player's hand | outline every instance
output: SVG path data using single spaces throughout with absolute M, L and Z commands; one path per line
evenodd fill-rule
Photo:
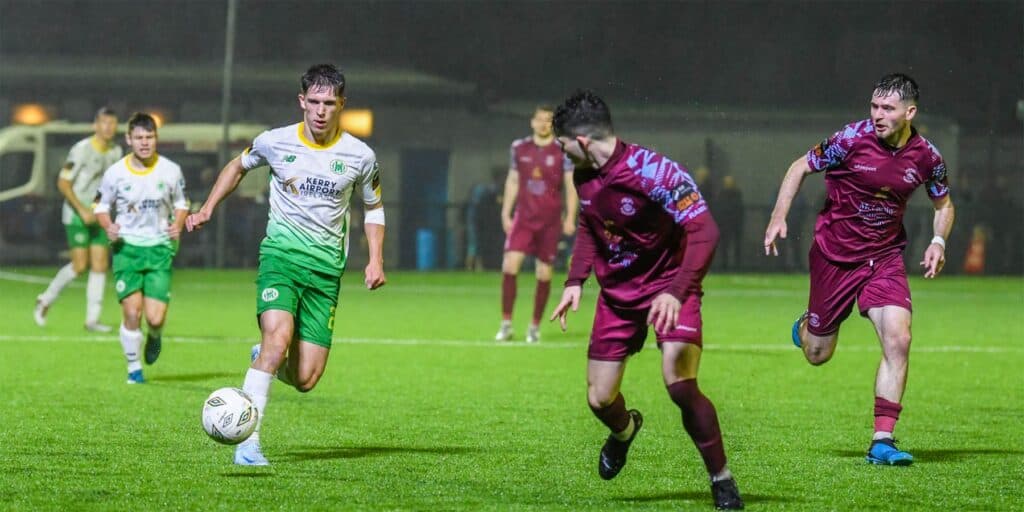
M 176 223 L 172 223 L 167 227 L 166 231 L 169 237 L 173 240 L 179 240 L 181 233 L 181 227 Z
M 105 229 L 109 242 L 113 243 L 118 241 L 120 239 L 119 235 L 120 225 L 116 223 L 111 223 Z
M 79 216 L 85 225 L 94 225 L 97 221 L 95 215 L 90 211 L 86 209 L 82 209 L 84 210 L 79 211 Z
M 924 260 L 919 263 L 925 269 L 924 278 L 934 278 L 940 273 L 945 263 L 944 254 L 944 249 L 940 244 L 933 243 L 929 245 L 924 254 Z
M 510 217 L 502 216 L 502 228 L 506 235 L 509 233 L 512 227 L 512 220 Z
M 374 290 L 386 285 L 386 277 L 383 270 L 383 264 L 379 261 L 372 261 L 365 267 L 365 277 L 364 282 L 368 290 Z
M 668 293 L 660 293 L 652 302 L 647 321 L 648 325 L 654 325 L 656 333 L 663 333 L 672 329 L 677 325 L 679 312 L 681 308 L 681 303 L 677 298 Z
M 787 236 L 787 227 L 785 219 L 773 219 L 770 222 L 766 230 L 764 242 L 764 246 L 765 254 L 768 255 L 778 256 L 778 249 L 776 243 L 777 238 L 785 239 Z
M 569 219 L 566 219 L 563 223 L 563 228 L 562 228 L 564 236 L 572 236 L 575 232 L 576 228 L 576 224 Z
M 560 326 L 563 332 L 567 330 L 567 315 L 570 309 L 574 312 L 578 310 L 582 289 L 580 285 L 567 286 L 564 290 L 562 297 L 549 319 L 549 321 L 553 321 L 557 318 L 560 322 Z
M 186 230 L 189 232 L 200 229 L 209 221 L 211 216 L 209 212 L 200 209 L 200 210 L 186 217 L 185 226 Z

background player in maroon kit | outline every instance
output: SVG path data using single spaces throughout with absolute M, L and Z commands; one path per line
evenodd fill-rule
M 541 106 L 536 108 L 531 120 L 532 136 L 512 142 L 509 172 L 506 180 L 501 215 L 503 229 L 507 235 L 502 266 L 502 323 L 494 339 L 505 342 L 514 335 L 511 322 L 516 294 L 516 277 L 527 253 L 536 257 L 536 285 L 533 316 L 527 330 L 526 342 L 538 342 L 540 335 L 538 326 L 549 296 L 553 262 L 557 254 L 557 245 L 562 234 L 571 235 L 575 232 L 576 211 L 578 207 L 576 195 L 572 182 L 572 168 L 558 145 L 553 143 L 551 107 Z M 565 195 L 565 216 L 562 220 L 562 200 L 563 190 Z
M 870 103 L 870 119 L 850 124 L 795 161 L 790 167 L 783 180 L 764 240 L 766 254 L 777 255 L 776 238 L 786 238 L 787 228 L 785 218 L 804 178 L 814 172 L 825 172 L 827 200 L 817 220 L 810 256 L 810 297 L 807 311 L 793 324 L 792 339 L 813 366 L 828 362 L 836 347 L 840 324 L 847 318 L 856 299 L 861 315 L 870 318 L 881 343 L 882 355 L 875 382 L 874 433 L 866 460 L 874 464 L 911 465 L 913 456 L 895 447 L 892 434 L 902 408 L 900 403 L 906 383 L 911 335 L 911 298 L 902 257 L 907 238 L 902 221 L 910 195 L 923 184 L 934 205 L 933 238 L 922 260 L 925 278 L 933 278 L 941 271 L 944 261 L 945 241 L 953 225 L 954 211 L 947 184 L 946 167 L 936 148 L 910 125 L 917 111 L 918 88 L 914 80 L 903 74 L 886 75 L 875 86 Z
M 588 402 L 595 416 L 612 431 L 599 454 L 598 474 L 604 479 L 614 478 L 626 463 L 627 450 L 644 422 L 639 410 L 627 410 L 620 387 L 628 356 L 641 349 L 652 324 L 662 356 L 662 373 L 669 396 L 682 412 L 682 424 L 701 454 L 710 477 L 713 497 L 718 509 L 740 509 L 744 506 L 726 460 L 716 409 L 698 388 L 697 377 L 702 348 L 701 314 L 702 279 L 709 269 L 720 232 L 692 178 L 679 164 L 648 149 L 619 140 L 613 133 L 610 113 L 604 101 L 589 91 L 578 91 L 557 108 L 553 119 L 557 140 L 575 166 L 574 181 L 582 207 L 569 277 L 562 298 L 550 319 L 559 318 L 564 331 L 568 310 L 577 311 L 584 281 L 593 267 L 601 288 L 588 353 Z

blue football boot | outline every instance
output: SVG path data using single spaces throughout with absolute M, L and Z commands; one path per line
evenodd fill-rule
M 141 370 L 136 370 L 129 373 L 127 380 L 127 384 L 141 384 L 146 382 L 144 378 Z
M 890 438 L 885 438 L 872 441 L 866 457 L 867 462 L 878 465 L 910 466 L 913 462 L 912 455 L 895 447 L 895 440 Z
M 269 465 L 269 461 L 263 455 L 258 441 L 250 438 L 237 446 L 234 455 L 234 464 L 248 466 L 265 466 Z
M 796 347 L 801 348 L 800 327 L 801 323 L 807 318 L 808 312 L 806 311 L 798 317 L 794 322 L 792 328 L 791 334 L 792 342 Z

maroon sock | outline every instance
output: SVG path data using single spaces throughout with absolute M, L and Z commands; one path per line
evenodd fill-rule
M 511 320 L 516 296 L 516 276 L 512 274 L 503 273 L 502 288 L 502 315 L 504 320 Z
M 682 412 L 682 421 L 685 429 L 701 454 L 709 474 L 714 475 L 720 472 L 726 465 L 726 458 L 719 424 L 714 406 L 710 400 L 700 392 L 696 379 L 687 379 L 668 386 L 668 392 L 671 398 L 680 408 Z
M 551 287 L 551 281 L 538 281 L 537 283 L 534 300 L 533 321 L 533 325 L 539 325 L 544 313 L 549 296 Z
M 874 407 L 874 428 L 876 432 L 893 432 L 896 423 L 899 418 L 902 407 L 899 403 L 892 402 L 876 395 Z
M 591 409 L 595 416 L 614 433 L 622 432 L 628 427 L 630 420 L 630 416 L 625 406 L 624 396 L 620 393 L 613 402 L 604 408 L 596 409 L 591 406 Z

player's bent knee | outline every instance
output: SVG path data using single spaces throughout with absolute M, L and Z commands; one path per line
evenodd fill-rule
M 611 405 L 615 400 L 619 393 L 612 394 L 600 391 L 594 388 L 590 388 L 588 392 L 588 403 L 591 409 L 602 409 Z
M 818 366 L 823 365 L 831 359 L 832 355 L 832 351 L 821 347 L 809 348 L 805 352 L 805 356 L 807 360 L 811 365 Z
M 294 385 L 296 390 L 302 393 L 307 393 L 313 390 L 316 386 L 320 378 L 320 374 L 316 374 L 305 378 L 300 377 Z

